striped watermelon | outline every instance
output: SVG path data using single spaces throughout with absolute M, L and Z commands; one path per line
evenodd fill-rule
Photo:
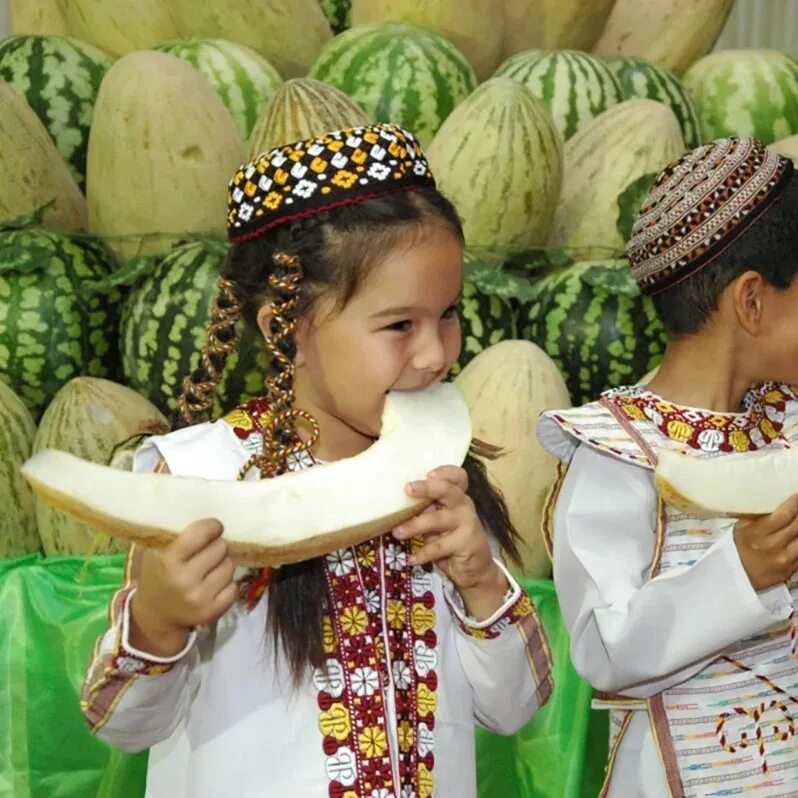
M 249 139 L 249 151 L 252 158 L 274 147 L 302 140 L 344 128 L 368 124 L 372 121 L 356 103 L 335 87 L 309 78 L 295 78 L 285 82 L 262 111 Z
M 539 98 L 550 113 L 565 142 L 590 120 L 622 100 L 622 91 L 616 79 L 603 61 L 586 53 L 573 50 L 528 50 L 509 57 L 496 71 L 496 76 L 510 78 L 524 84 L 535 97 Z
M 280 87 L 282 80 L 278 72 L 263 56 L 245 45 L 220 39 L 210 39 L 188 38 L 163 43 L 151 48 L 176 56 L 202 72 L 217 91 L 237 126 L 242 139 L 248 138 L 262 109 Z
M 105 250 L 88 238 L 72 238 L 46 229 L 0 229 L 0 379 L 7 381 L 35 416 L 39 415 L 61 386 L 76 375 L 109 376 L 115 372 L 117 360 L 116 346 L 118 291 L 93 291 L 98 281 L 109 275 L 111 262 Z
M 651 300 L 639 293 L 626 260 L 581 262 L 554 272 L 532 285 L 533 299 L 520 310 L 519 321 L 521 337 L 538 344 L 556 362 L 565 378 L 575 406 L 595 399 L 605 389 L 635 382 L 659 362 L 664 352 L 666 337 Z
M 310 77 L 332 84 L 354 99 L 373 120 L 400 124 L 414 133 L 424 146 L 428 143 L 452 111 L 476 86 L 476 78 L 467 60 L 451 42 L 433 31 L 406 24 L 387 24 L 354 28 L 338 36 L 322 51 L 310 72 Z
M 488 347 L 503 340 L 514 338 L 516 333 L 515 313 L 508 301 L 475 282 L 470 280 L 464 280 L 462 296 L 459 310 L 462 335 L 462 347 L 459 359 L 450 372 L 450 377 L 458 374 L 475 356 Z
M 672 109 L 681 127 L 686 147 L 690 149 L 697 147 L 703 141 L 698 117 L 693 101 L 676 75 L 669 71 L 641 58 L 633 57 L 617 57 L 606 62 L 618 81 L 623 94 L 623 99 L 631 99 L 635 97 L 646 98 L 662 102 Z
M 429 159 L 441 191 L 454 200 L 463 219 L 466 239 L 468 246 L 497 247 L 524 247 L 542 244 L 548 234 L 562 181 L 562 149 L 560 137 L 548 112 L 521 83 L 505 78 L 495 78 L 484 83 L 458 107 L 446 121 L 427 150 Z
M 113 62 L 112 58 L 95 47 L 75 39 L 55 36 L 13 36 L 0 41 L 0 77 L 24 98 L 46 127 L 57 148 L 80 187 L 84 188 L 88 140 L 94 106 L 101 81 Z
M 351 0 L 320 0 L 321 7 L 331 26 L 333 33 L 338 34 L 348 29 L 351 25 L 352 7 Z
M 168 414 L 176 410 L 183 379 L 197 367 L 213 302 L 217 294 L 218 271 L 227 249 L 226 243 L 210 241 L 194 241 L 176 247 L 146 276 L 133 287 L 123 307 L 120 340 L 123 372 L 126 383 Z M 214 411 L 216 415 L 250 397 L 263 394 L 265 378 L 270 367 L 260 334 L 245 330 L 241 350 L 242 356 L 236 355 L 230 358 L 217 394 Z
M 774 50 L 759 50 L 748 49 L 720 51 L 706 56 L 694 64 L 683 77 L 684 85 L 695 101 L 704 135 L 707 140 L 733 135 L 756 137 L 766 144 L 798 133 L 798 63 L 787 54 Z
M 129 388 L 104 379 L 80 377 L 71 380 L 59 390 L 42 417 L 33 445 L 33 454 L 51 447 L 96 463 L 109 464 L 116 449 L 126 442 L 146 434 L 164 434 L 169 428 L 166 420 L 152 404 Z M 45 555 L 85 555 L 96 552 L 113 553 L 126 550 L 127 545 L 117 539 L 98 537 L 97 532 L 69 517 L 38 496 L 35 500 L 38 529 Z
M 0 560 L 39 551 L 40 543 L 36 525 L 34 498 L 33 493 L 19 472 L 19 468 L 30 456 L 36 429 L 32 416 L 22 401 L 4 381 L 0 380 L 0 509 Z

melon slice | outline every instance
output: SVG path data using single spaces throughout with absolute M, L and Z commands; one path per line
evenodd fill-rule
M 21 471 L 34 490 L 58 508 L 99 531 L 154 547 L 165 546 L 191 522 L 204 518 L 220 519 L 232 558 L 242 564 L 278 566 L 318 556 L 342 547 L 355 545 L 387 531 L 423 511 L 429 503 L 410 498 L 405 491 L 406 482 L 424 478 L 429 471 L 441 465 L 461 465 L 471 443 L 471 425 L 468 410 L 460 392 L 453 384 L 436 384 L 422 392 L 391 392 L 386 398 L 380 438 L 360 455 L 270 479 L 240 482 L 126 472 L 92 463 L 54 449 L 43 450 L 27 461 Z
M 749 518 L 769 514 L 798 490 L 798 449 L 780 449 L 770 451 L 706 458 L 690 456 L 674 450 L 661 450 L 655 476 L 656 485 L 663 500 L 678 510 L 702 517 L 730 516 L 740 518 Z

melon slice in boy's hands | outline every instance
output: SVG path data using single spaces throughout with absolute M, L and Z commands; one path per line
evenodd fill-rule
M 679 510 L 704 517 L 730 516 L 740 518 L 750 518 L 771 513 L 793 494 L 798 493 L 798 449 L 784 449 L 700 458 L 664 448 L 660 452 L 655 477 L 657 489 L 665 502 Z
M 44 450 L 28 460 L 21 471 L 34 490 L 57 507 L 102 532 L 154 547 L 164 546 L 192 522 L 206 517 L 221 520 L 231 556 L 240 563 L 277 566 L 314 557 L 379 536 L 424 510 L 429 502 L 408 497 L 404 486 L 410 481 L 422 479 L 437 466 L 462 464 L 471 443 L 471 425 L 467 407 L 457 388 L 451 384 L 436 384 L 422 392 L 391 392 L 386 399 L 380 438 L 360 455 L 270 479 L 238 482 L 153 474 L 136 474 L 98 465 L 56 450 Z

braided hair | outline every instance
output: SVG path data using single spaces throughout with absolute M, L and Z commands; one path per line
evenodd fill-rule
M 238 348 L 239 340 L 235 327 L 239 319 L 257 329 L 259 311 L 270 302 L 270 319 L 266 345 L 272 357 L 272 373 L 266 381 L 271 420 L 264 430 L 264 448 L 244 465 L 240 478 L 256 467 L 262 477 L 273 477 L 287 470 L 291 456 L 310 449 L 319 436 L 316 421 L 293 406 L 294 333 L 298 319 L 313 311 L 320 297 L 335 299 L 334 307 L 340 311 L 354 295 L 373 267 L 406 243 L 408 233 L 437 225 L 463 240 L 461 223 L 452 204 L 433 188 L 417 188 L 324 212 L 280 226 L 259 237 L 232 244 L 221 270 L 219 291 L 198 369 L 185 380 L 179 405 L 184 425 L 206 420 L 228 357 Z M 323 621 L 326 608 L 326 585 L 322 557 L 278 568 L 268 582 L 267 629 L 276 642 L 274 655 L 282 647 L 296 686 L 309 668 L 323 666 Z M 517 538 L 502 498 L 491 485 L 482 462 L 469 455 L 464 465 L 469 477 L 469 491 L 480 516 L 508 557 L 518 561 Z M 303 441 L 296 432 L 297 422 L 308 426 L 311 434 Z

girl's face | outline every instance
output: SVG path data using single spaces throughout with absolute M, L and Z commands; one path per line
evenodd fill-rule
M 419 391 L 444 378 L 460 353 L 461 335 L 458 307 L 462 286 L 463 247 L 455 235 L 446 229 L 431 226 L 414 235 L 409 246 L 395 251 L 374 267 L 355 295 L 340 312 L 322 298 L 311 318 L 300 321 L 296 336 L 295 406 L 311 413 L 320 424 L 321 436 L 316 456 L 330 460 L 353 455 L 367 448 L 379 433 L 385 394 L 391 390 Z

